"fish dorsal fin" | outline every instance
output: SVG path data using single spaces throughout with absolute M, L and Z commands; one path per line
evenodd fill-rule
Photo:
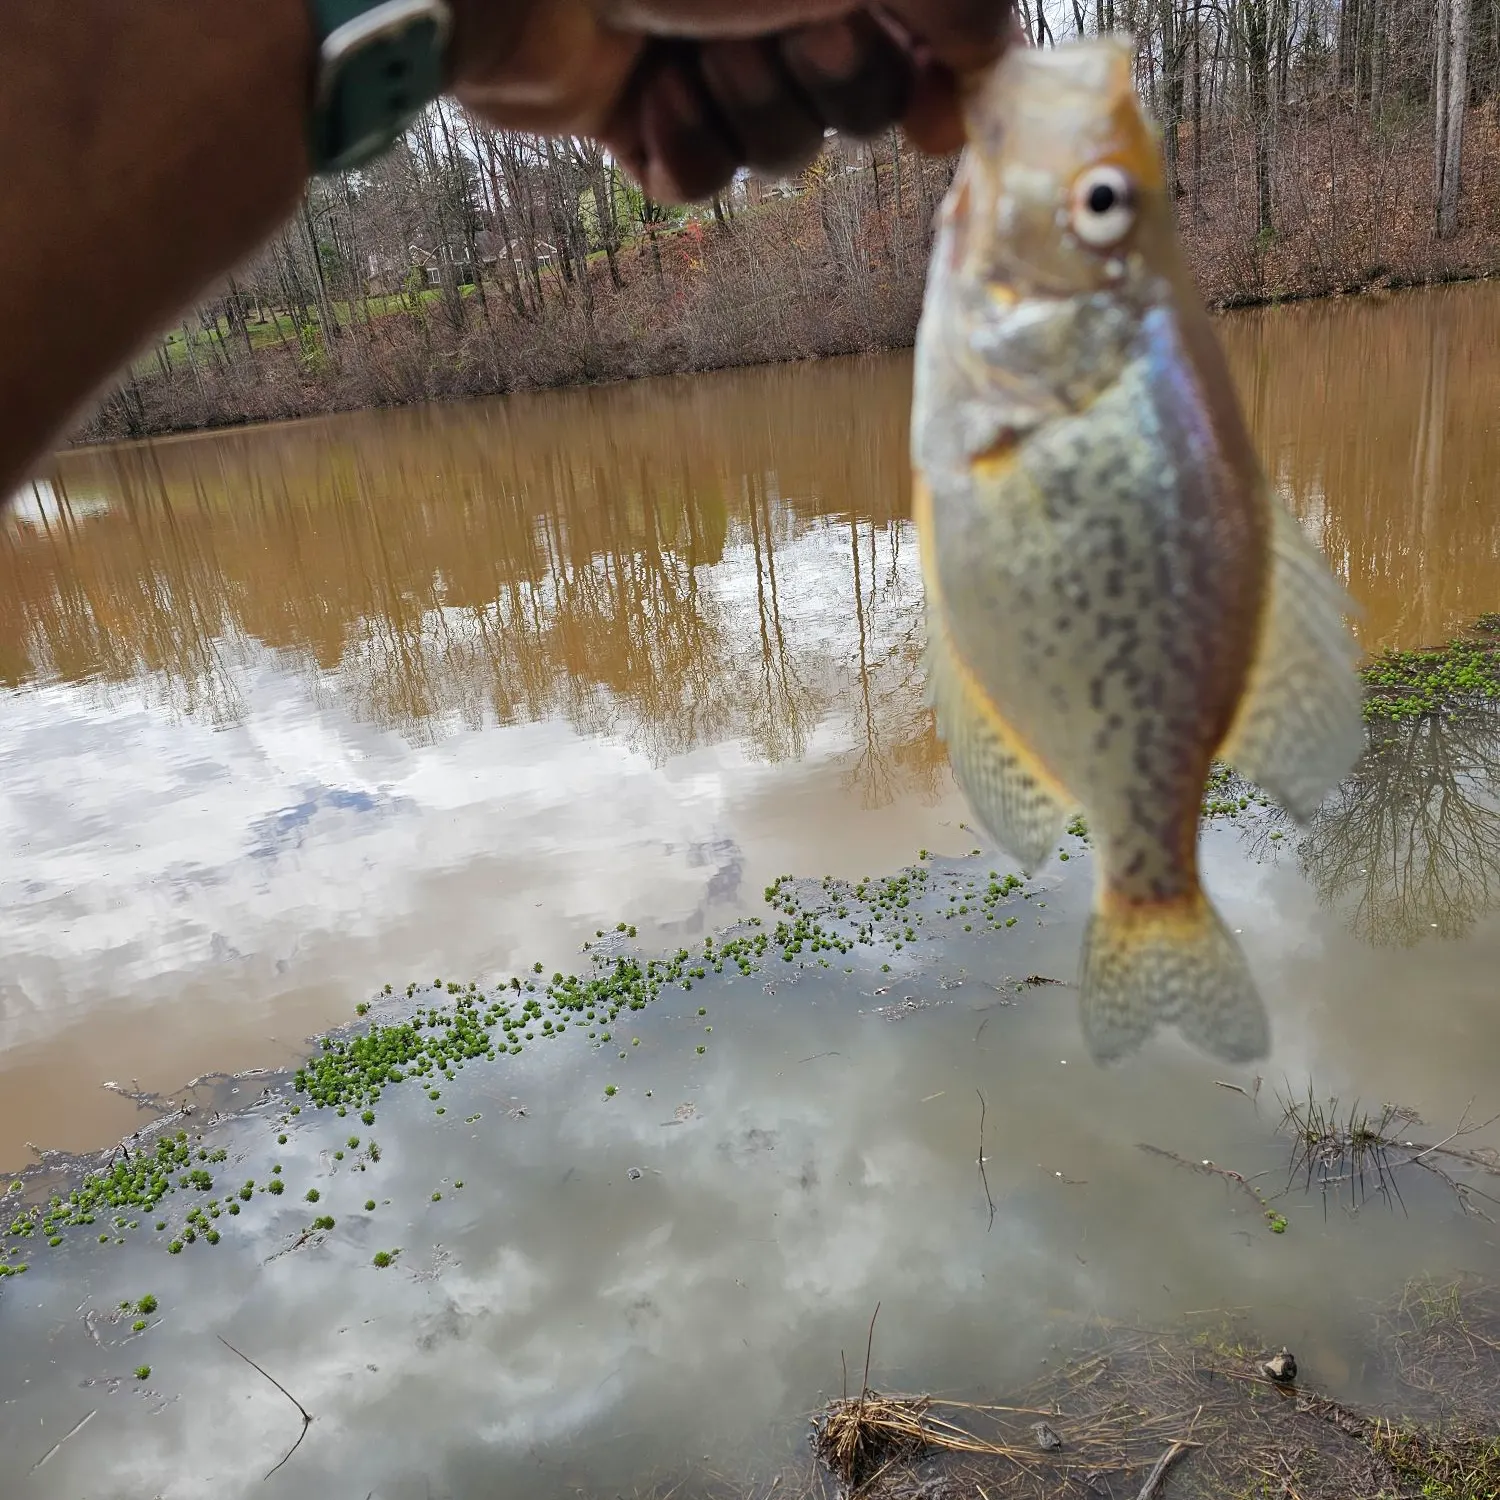
M 1273 524 L 1271 576 L 1258 649 L 1240 707 L 1220 753 L 1246 777 L 1262 786 L 1300 822 L 1310 818 L 1328 792 L 1345 776 L 1364 747 L 1361 687 L 1354 668 L 1359 652 L 1343 620 L 1357 609 L 1285 506 L 1271 496 Z
M 956 777 L 986 830 L 1030 873 L 1044 861 L 1061 836 L 1069 806 L 1063 794 L 1022 745 L 956 651 L 937 607 L 928 596 L 927 701 L 936 711 L 939 734 L 944 738 Z

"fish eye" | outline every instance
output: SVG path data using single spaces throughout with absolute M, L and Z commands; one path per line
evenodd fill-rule
M 1102 164 L 1086 170 L 1076 180 L 1073 187 L 1070 217 L 1070 226 L 1084 244 L 1097 249 L 1107 249 L 1116 245 L 1128 234 L 1136 219 L 1136 188 L 1131 177 L 1116 165 Z

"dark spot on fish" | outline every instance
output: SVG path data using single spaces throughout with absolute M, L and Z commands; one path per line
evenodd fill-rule
M 1137 849 L 1126 866 L 1124 874 L 1130 878 L 1141 874 L 1145 867 L 1146 859 L 1146 852 L 1142 849 Z
M 1094 711 L 1103 712 L 1105 682 L 1101 676 L 1095 676 L 1090 683 L 1090 704 Z
M 1107 598 L 1117 599 L 1123 596 L 1124 590 L 1124 579 L 1122 570 L 1116 567 L 1108 570 L 1105 577 L 1105 594 Z

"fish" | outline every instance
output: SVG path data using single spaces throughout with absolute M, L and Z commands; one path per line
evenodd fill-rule
M 1042 49 L 1017 45 L 965 92 L 966 147 L 939 215 L 915 348 L 911 443 L 913 504 L 925 588 L 927 693 L 957 780 L 990 836 L 1031 873 L 1050 855 L 1073 817 L 1083 815 L 1096 856 L 1093 902 L 1084 933 L 1078 985 L 1082 1034 L 1096 1064 L 1116 1063 L 1170 1025 L 1190 1044 L 1226 1062 L 1252 1062 L 1270 1050 L 1270 1020 L 1242 950 L 1201 887 L 1197 845 L 1203 792 L 1215 760 L 1228 762 L 1304 823 L 1350 768 L 1365 743 L 1350 597 L 1269 484 L 1242 415 L 1224 356 L 1180 250 L 1157 137 L 1135 97 L 1133 41 L 1113 35 Z

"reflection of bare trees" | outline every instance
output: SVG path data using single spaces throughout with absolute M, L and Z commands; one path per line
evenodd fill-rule
M 935 796 L 946 757 L 925 701 L 923 656 L 925 636 L 920 579 L 912 572 L 916 549 L 903 558 L 903 530 L 892 527 L 880 535 L 871 526 L 863 539 L 856 520 L 849 519 L 851 569 L 850 578 L 857 632 L 855 687 L 849 714 L 853 746 L 846 784 L 858 789 L 866 809 L 888 805 L 898 793 L 910 790 L 929 798 Z M 882 544 L 887 552 L 882 571 L 876 552 Z M 861 562 L 861 542 L 867 542 L 869 557 Z
M 244 659 L 268 648 L 305 677 L 314 697 L 422 742 L 468 727 L 560 716 L 585 735 L 613 735 L 655 760 L 728 741 L 767 761 L 802 757 L 824 724 L 855 744 L 849 779 L 872 806 L 911 786 L 932 792 L 945 762 L 921 702 L 921 587 L 907 521 L 906 366 L 889 359 L 721 376 L 664 393 L 631 386 L 465 409 L 389 413 L 62 460 L 89 485 L 89 504 L 70 507 L 60 478 L 58 505 L 0 534 L 0 669 L 11 682 L 56 675 L 112 696 L 144 691 L 219 722 L 239 715 Z
M 1347 908 L 1351 930 L 1373 944 L 1406 946 L 1433 935 L 1451 939 L 1466 933 L 1480 915 L 1500 903 L 1500 716 L 1477 706 L 1449 714 L 1372 725 L 1370 749 L 1334 798 L 1321 811 L 1303 838 L 1300 858 L 1324 903 Z
M 781 594 L 776 568 L 775 503 L 780 497 L 762 475 L 753 475 L 745 480 L 745 511 L 750 544 L 754 559 L 757 626 L 756 646 L 749 652 L 741 651 L 729 694 L 740 705 L 745 716 L 742 737 L 764 758 L 771 761 L 802 757 L 809 735 L 826 710 L 826 696 L 820 696 L 805 678 L 805 663 L 799 662 L 783 616 Z

